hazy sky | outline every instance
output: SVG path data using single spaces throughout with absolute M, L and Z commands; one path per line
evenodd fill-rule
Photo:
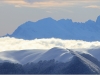
M 63 18 L 66 19 L 68 18 L 73 20 L 74 21 L 80 22 L 84 22 L 88 20 L 89 19 L 91 19 L 95 21 L 98 15 L 99 17 L 100 13 L 100 0 L 0 0 L 0 36 L 4 35 L 8 33 L 10 34 L 20 25 L 27 21 L 36 21 L 43 18 L 50 17 L 54 18 L 54 19 L 58 20 Z

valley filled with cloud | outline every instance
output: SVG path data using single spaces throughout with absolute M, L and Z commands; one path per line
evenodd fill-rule
M 98 48 L 100 46 L 100 42 L 98 41 L 88 42 L 80 40 L 64 40 L 55 38 L 41 39 L 27 40 L 19 39 L 8 37 L 3 37 L 1 38 L 0 39 L 0 51 L 16 50 L 33 49 L 45 49 L 46 50 L 54 47 L 58 47 L 66 49 L 67 48 L 77 50 L 79 50 L 84 49 L 81 51 L 89 49 Z

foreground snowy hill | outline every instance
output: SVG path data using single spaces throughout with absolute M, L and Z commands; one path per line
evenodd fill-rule
M 68 19 L 64 20 L 66 19 L 62 19 L 57 21 L 51 18 L 48 18 L 42 19 L 36 22 L 33 22 L 29 21 L 19 26 L 13 33 L 14 34 L 8 35 L 10 34 L 5 35 L 8 36 L 18 38 L 27 39 L 29 40 L 37 38 L 50 38 L 55 37 L 53 38 L 69 39 L 81 40 L 90 41 L 100 41 L 100 34 L 99 36 L 100 30 L 100 16 L 98 16 L 97 20 L 95 21 L 97 22 L 95 22 L 91 20 L 86 21 L 85 23 L 73 22 L 71 21 L 73 20 Z
M 100 48 L 95 48 L 97 49 L 91 49 L 87 51 L 91 54 L 100 61 Z
M 25 64 L 29 62 L 37 62 L 41 60 L 48 60 L 55 59 L 57 61 L 65 62 L 69 61 L 72 56 L 69 52 L 69 51 L 63 49 L 57 48 L 53 48 L 49 50 L 28 50 L 14 51 L 8 51 L 0 52 L 0 58 L 1 62 L 7 61 L 17 63 Z
M 74 57 L 68 66 L 69 66 L 68 72 L 71 73 L 76 73 L 77 71 L 77 70 L 81 72 L 79 73 L 83 73 L 81 74 L 86 73 L 96 74 L 94 73 L 99 74 L 100 74 L 100 62 L 92 56 L 88 54 L 83 54 L 85 53 L 80 54 L 74 51 L 70 50 L 71 54 L 75 55 L 74 56 Z M 75 70 L 75 68 L 76 68 L 76 69 Z M 82 70 L 83 70 L 83 71 L 82 72 Z
M 71 52 L 67 49 L 60 48 L 54 47 L 54 48 L 47 50 L 41 50 L 37 49 L 31 50 L 26 50 L 12 51 L 4 51 L 0 52 L 0 62 L 4 62 L 7 61 L 17 63 L 25 64 L 29 62 L 37 62 L 41 60 L 50 60 L 55 59 L 57 61 L 63 62 L 67 62 L 71 60 L 73 56 L 73 54 L 71 54 Z M 92 55 L 100 61 L 99 57 L 97 56 L 99 56 L 98 53 L 99 50 L 93 50 L 96 52 L 92 52 L 92 50 L 87 51 L 90 52 L 85 54 L 88 54 L 89 56 L 89 53 Z M 78 50 L 79 54 L 80 54 L 80 53 Z M 84 53 L 83 51 L 82 53 Z
M 9 61 L 7 62 L 18 63 L 22 63 L 20 64 L 31 62 L 37 57 L 38 57 L 46 51 L 44 50 L 20 50 L 18 51 L 8 51 L 0 52 L 0 61 L 2 62 Z
M 0 52 L 0 62 L 3 62 L 1 63 L 0 64 L 0 74 L 4 74 L 7 72 L 10 74 L 10 73 L 19 74 L 17 73 L 26 74 L 24 73 L 29 74 L 100 74 L 100 63 L 96 57 L 88 53 L 85 53 L 77 51 L 66 49 L 59 48 L 55 47 L 56 48 L 53 48 L 49 50 L 28 50 L 12 51 L 8 51 Z M 8 69 L 7 64 L 9 67 L 13 67 L 10 69 Z M 7 63 L 7 62 L 11 62 L 12 63 Z M 6 69 L 6 71 L 4 70 L 2 69 Z M 20 64 L 15 64 L 18 63 Z M 14 67 L 15 66 L 17 67 Z M 22 70 L 19 70 L 20 69 Z

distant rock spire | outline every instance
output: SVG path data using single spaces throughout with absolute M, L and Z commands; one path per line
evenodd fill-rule
M 98 25 L 100 25 L 100 14 L 97 18 L 96 23 Z

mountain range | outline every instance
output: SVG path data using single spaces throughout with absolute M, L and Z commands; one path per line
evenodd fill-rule
M 92 49 L 88 50 L 85 52 L 75 51 L 74 49 L 72 50 L 55 47 L 47 50 L 38 49 L 28 50 L 20 50 L 14 51 L 16 50 L 8 51 L 4 51 L 0 52 L 0 74 L 5 73 L 9 74 L 14 73 L 15 75 L 16 71 L 18 73 L 27 74 L 100 74 L 100 58 L 99 56 L 100 52 L 100 48 L 96 49 Z M 74 22 L 70 19 L 62 19 L 57 21 L 49 17 L 50 18 L 46 18 L 36 21 L 38 22 L 32 22 L 30 21 L 26 22 L 18 27 L 11 35 L 9 34 L 8 34 L 2 37 L 6 37 L 7 36 L 16 38 L 20 39 L 29 40 L 45 38 L 56 38 L 72 40 L 76 40 L 93 41 L 100 41 L 100 16 L 98 16 L 96 22 L 91 20 L 89 20 L 84 23 Z M 10 70 L 7 66 L 12 67 Z M 22 70 L 19 70 L 20 69 Z
M 26 22 L 18 27 L 11 35 L 8 34 L 4 36 L 8 36 L 17 38 L 21 39 L 30 40 L 37 38 L 37 39 L 46 38 L 50 38 L 54 37 L 52 38 L 68 39 L 80 40 L 89 41 L 100 41 L 100 16 L 98 16 L 96 22 L 91 20 L 89 20 L 84 23 L 78 22 L 74 22 L 70 19 L 61 19 L 57 21 L 49 17 L 50 18 L 46 18 L 36 21 L 38 22 L 32 22 L 30 21 Z

